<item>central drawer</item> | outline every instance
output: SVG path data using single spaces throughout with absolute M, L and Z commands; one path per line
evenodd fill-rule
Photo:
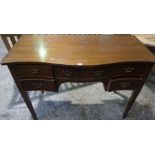
M 54 80 L 37 79 L 23 79 L 25 80 L 21 80 L 19 81 L 24 91 L 30 91 L 37 90 L 41 91 L 39 90 L 48 91 L 54 91 L 55 89 L 55 87 Z
M 53 77 L 52 68 L 51 66 L 47 65 L 14 65 L 13 67 L 16 74 L 19 78 L 31 78 L 35 77 L 46 78 L 51 78 Z
M 56 79 L 57 78 L 62 78 L 73 79 L 71 80 L 76 79 L 89 79 L 104 78 L 108 75 L 107 71 L 108 69 L 104 67 L 92 67 L 94 68 L 90 67 L 91 68 L 87 67 L 89 68 L 83 67 L 60 67 L 56 66 L 58 67 L 54 67 L 54 71 Z

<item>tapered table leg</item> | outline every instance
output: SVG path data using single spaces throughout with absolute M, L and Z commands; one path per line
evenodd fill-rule
M 20 93 L 23 98 L 23 99 L 25 102 L 28 108 L 31 113 L 32 116 L 34 120 L 37 120 L 37 117 L 33 107 L 29 96 L 27 91 L 24 91 L 19 82 L 17 81 L 19 80 L 15 80 L 16 85 Z
M 129 100 L 127 104 L 123 113 L 122 119 L 123 118 L 125 118 L 128 114 L 129 111 L 137 97 L 141 90 L 142 89 L 138 90 L 133 90 L 133 91 Z
M 34 120 L 37 120 L 37 117 L 33 107 L 31 101 L 29 97 L 28 92 L 22 91 L 24 90 L 19 90 L 21 95 L 23 98 L 23 99 L 25 102 L 28 108 L 31 113 L 32 116 Z
M 32 104 L 29 96 L 27 91 L 24 91 L 18 82 L 19 81 L 15 81 L 18 89 L 20 93 L 23 98 L 23 99 L 25 102 L 34 120 L 37 120 L 37 117 Z

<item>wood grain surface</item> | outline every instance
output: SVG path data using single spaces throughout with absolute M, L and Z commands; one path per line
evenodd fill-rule
M 96 65 L 116 63 L 127 62 L 151 62 L 151 63 L 155 62 L 155 57 L 136 37 L 132 35 L 22 35 L 20 39 L 5 57 L 2 61 L 1 64 L 18 63 L 48 63 L 52 64 L 71 65 Z

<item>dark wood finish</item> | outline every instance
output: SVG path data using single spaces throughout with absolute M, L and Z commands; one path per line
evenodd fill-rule
M 89 79 L 104 78 L 108 75 L 108 68 L 106 67 L 76 67 L 74 66 L 70 67 L 62 66 L 64 67 L 59 66 L 55 66 L 57 67 L 54 67 L 54 72 L 56 77 L 59 78 L 77 79 Z
M 54 80 L 39 79 L 23 79 L 25 80 L 20 80 L 20 83 L 24 91 L 31 91 L 38 90 L 51 91 L 55 91 L 55 85 Z
M 20 64 L 22 65 L 15 65 L 13 66 L 17 76 L 21 78 L 30 78 L 34 77 L 43 78 L 53 78 L 53 74 L 52 67 L 48 65 L 35 65 L 27 64 L 29 65 L 24 65 Z
M 147 63 L 129 63 L 127 64 L 113 65 L 110 70 L 110 75 L 113 76 L 123 76 L 121 75 L 126 76 L 139 76 L 147 74 L 147 73 L 149 69 L 151 64 L 150 65 Z
M 115 79 L 110 79 L 109 81 L 107 90 L 109 91 L 122 90 L 139 90 L 141 87 L 143 83 L 143 79 L 141 78 L 113 78 Z
M 61 83 L 68 82 L 102 82 L 106 91 L 125 90 L 133 90 L 133 92 L 124 112 L 123 117 L 125 117 L 129 111 L 135 100 L 141 90 L 152 67 L 155 62 L 155 56 L 141 43 L 134 36 L 128 35 L 106 35 L 108 36 L 100 35 L 23 35 L 18 42 L 14 48 L 10 50 L 10 51 L 2 61 L 2 65 L 7 64 L 10 70 L 18 88 L 22 96 L 34 119 L 37 119 L 36 115 L 33 108 L 32 104 L 26 91 L 36 90 L 49 91 L 57 91 Z
M 8 51 L 12 48 L 19 39 L 21 36 L 20 34 L 1 34 L 1 37 Z

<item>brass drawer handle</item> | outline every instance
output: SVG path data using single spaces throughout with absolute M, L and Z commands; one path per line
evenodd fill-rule
M 69 70 L 64 70 L 62 71 L 65 76 L 70 77 L 73 73 L 73 71 Z
M 33 83 L 33 86 L 38 89 L 41 89 L 43 87 L 43 83 Z
M 128 82 L 122 82 L 120 83 L 121 87 L 126 88 L 127 87 L 132 83 Z
M 38 74 L 40 70 L 37 68 L 32 68 L 31 71 L 32 74 L 34 75 Z
M 94 76 L 97 77 L 102 76 L 104 72 L 103 70 L 97 70 L 99 71 L 94 71 Z
M 125 70 L 124 71 L 127 73 L 131 73 L 134 69 L 134 67 L 127 67 L 123 69 Z

